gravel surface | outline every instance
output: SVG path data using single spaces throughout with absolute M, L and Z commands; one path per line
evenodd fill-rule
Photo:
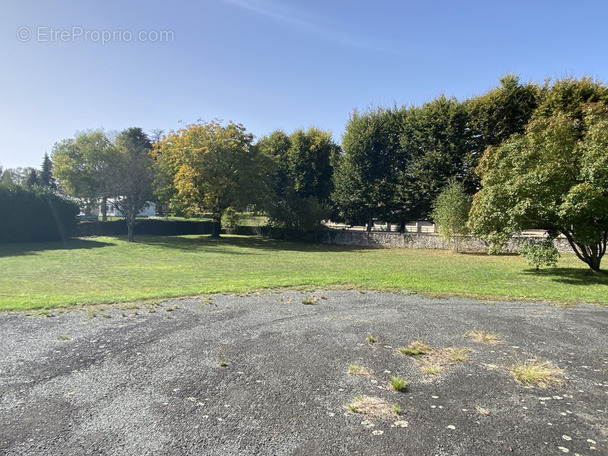
M 84 311 L 65 312 L 50 316 L 0 315 L 0 453 L 10 455 L 255 455 L 340 455 L 555 455 L 559 454 L 608 455 L 608 308 L 584 305 L 566 309 L 540 303 L 475 301 L 463 299 L 431 299 L 418 295 L 326 290 L 312 292 L 289 291 L 243 296 L 223 295 L 165 302 L 154 309 Z M 521 385 L 508 372 L 512 363 L 534 358 L 550 361 L 563 370 L 563 384 L 545 389 Z M 449 347 L 469 347 L 465 361 L 437 366 L 439 374 L 424 373 L 427 363 L 399 353 L 397 349 L 421 339 L 440 355 Z M 380 418 L 348 409 L 358 396 L 376 398 L 389 406 Z M 474 329 L 497 332 L 503 341 L 492 346 L 463 336 Z M 398 375 L 410 383 L 405 393 L 390 390 L 389 377 Z M 348 370 L 354 364 L 368 368 L 368 375 L 351 375 Z M 402 413 L 395 415 L 392 406 L 397 403 Z

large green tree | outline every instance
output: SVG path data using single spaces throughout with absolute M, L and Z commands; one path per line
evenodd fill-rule
M 230 122 L 225 125 L 218 121 L 200 122 L 187 125 L 178 131 L 171 131 L 155 144 L 152 153 L 159 179 L 159 196 L 169 201 L 172 211 L 192 216 L 198 216 L 210 214 L 214 221 L 214 236 L 219 236 L 222 216 L 228 207 L 243 207 L 248 204 L 255 204 L 267 194 L 266 172 L 261 166 L 259 154 L 252 144 L 253 136 L 245 130 L 244 126 Z
M 604 87 L 596 83 L 597 89 L 580 98 L 576 87 L 579 83 L 587 88 L 588 80 L 567 82 L 565 91 L 563 83 L 556 85 L 555 92 L 550 91 L 535 119 L 528 124 L 525 133 L 513 136 L 500 145 L 487 150 L 479 166 L 483 188 L 475 195 L 470 221 L 475 234 L 500 242 L 515 232 L 531 228 L 545 229 L 552 235 L 563 234 L 578 257 L 594 271 L 599 271 L 608 238 L 608 107 L 603 100 Z M 578 102 L 568 103 L 578 97 Z
M 363 113 L 353 112 L 347 124 L 342 143 L 344 153 L 337 168 L 334 179 L 335 189 L 332 196 L 342 218 L 351 223 L 366 223 L 369 231 L 372 226 L 374 218 L 392 219 L 394 215 L 398 165 L 399 136 L 403 111 L 395 107 L 391 109 L 380 108 Z
M 480 182 L 475 170 L 486 148 L 490 146 L 498 146 L 512 135 L 518 133 L 523 133 L 535 110 L 538 106 L 541 90 L 537 84 L 531 83 L 521 83 L 518 76 L 512 74 L 508 74 L 500 79 L 500 86 L 490 90 L 480 96 L 474 97 L 463 102 L 468 115 L 467 124 L 467 149 L 463 160 L 462 179 L 467 189 L 473 193 L 479 189 Z
M 149 153 L 152 147 L 148 137 L 140 128 L 129 128 L 117 135 L 114 143 L 117 151 L 111 164 L 112 172 L 111 171 L 110 191 L 115 200 L 115 205 L 126 219 L 129 243 L 134 240 L 134 233 L 137 215 L 142 211 L 153 197 L 153 184 L 154 178 L 152 158 Z
M 99 129 L 77 133 L 74 138 L 65 139 L 55 144 L 51 153 L 54 175 L 58 182 L 60 188 L 68 194 L 85 202 L 85 211 L 90 211 L 93 205 L 102 199 L 102 214 L 104 221 L 106 217 L 107 198 L 111 195 L 111 185 L 112 163 L 115 159 L 116 149 L 103 130 Z
M 451 177 L 463 178 L 463 159 L 467 152 L 468 137 L 467 114 L 463 104 L 455 99 L 441 96 L 419 107 L 411 107 L 406 112 L 400 134 L 400 146 L 396 162 L 399 168 L 398 173 L 397 197 L 398 202 L 396 214 L 402 224 L 408 221 L 430 218 L 433 203 Z
M 307 131 L 297 130 L 289 136 L 282 131 L 278 130 L 258 140 L 257 147 L 261 154 L 269 159 L 271 165 L 269 169 L 271 193 L 267 199 L 265 208 L 273 224 L 286 228 L 307 230 L 317 228 L 322 220 L 330 217 L 331 211 L 328 201 L 333 185 L 332 181 L 334 166 L 341 148 L 331 140 L 331 132 L 312 128 Z

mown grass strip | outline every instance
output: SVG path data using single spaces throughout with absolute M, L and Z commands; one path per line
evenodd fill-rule
M 218 241 L 200 236 L 149 237 L 142 236 L 134 243 L 127 243 L 124 238 L 106 237 L 73 240 L 68 243 L 0 244 L 0 310 L 20 310 L 52 308 L 91 304 L 124 302 L 223 292 L 243 292 L 259 289 L 286 287 L 355 287 L 389 291 L 406 290 L 434 295 L 452 295 L 494 299 L 546 300 L 561 303 L 591 302 L 607 304 L 608 276 L 594 274 L 572 255 L 563 255 L 559 268 L 538 271 L 530 270 L 519 256 L 490 256 L 483 254 L 460 254 L 438 250 L 381 249 L 297 243 L 243 236 L 226 236 Z

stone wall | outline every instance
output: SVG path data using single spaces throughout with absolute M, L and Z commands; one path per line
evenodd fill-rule
M 373 232 L 343 230 L 334 232 L 328 232 L 323 235 L 322 242 L 327 244 L 363 246 L 382 248 L 440 249 L 453 250 L 453 242 L 445 241 L 437 234 L 427 233 L 403 233 L 371 231 Z M 476 251 L 483 252 L 487 251 L 487 244 L 481 239 L 470 236 L 465 236 L 460 241 L 460 249 L 464 251 Z M 518 248 L 522 241 L 530 237 L 515 237 L 508 241 L 505 247 L 506 252 L 517 252 Z M 554 241 L 559 252 L 573 253 L 566 239 L 559 238 Z

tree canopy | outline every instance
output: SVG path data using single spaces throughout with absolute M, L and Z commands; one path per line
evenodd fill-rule
M 241 207 L 258 202 L 265 196 L 267 185 L 265 179 L 266 174 L 262 168 L 256 148 L 252 146 L 253 136 L 241 125 L 230 122 L 224 126 L 220 121 L 200 122 L 187 125 L 178 131 L 171 131 L 155 144 L 152 153 L 159 179 L 159 196 L 168 201 L 174 211 L 190 216 L 199 216 L 208 214 L 213 218 L 216 227 L 214 235 L 219 236 L 222 215 L 228 207 Z
M 533 228 L 546 229 L 553 237 L 560 233 L 567 238 L 577 256 L 594 270 L 599 271 L 608 238 L 608 109 L 605 101 L 606 89 L 595 82 L 595 91 L 589 90 L 590 81 L 560 81 L 551 89 L 545 89 L 546 94 L 536 113 L 536 117 L 528 124 L 524 133 L 513 136 L 498 146 L 488 148 L 478 168 L 483 188 L 475 195 L 470 222 L 475 234 L 499 242 L 517 231 Z
M 77 133 L 74 138 L 65 139 L 55 144 L 52 151 L 52 158 L 54 175 L 58 182 L 60 188 L 68 194 L 86 202 L 86 210 L 90 211 L 92 204 L 101 199 L 103 200 L 102 209 L 105 220 L 105 201 L 111 194 L 110 187 L 112 168 L 111 163 L 115 160 L 116 149 L 103 130 L 95 130 Z
M 311 128 L 307 131 L 297 129 L 290 136 L 279 130 L 258 140 L 257 147 L 261 154 L 269 159 L 271 166 L 267 168 L 270 179 L 270 191 L 264 207 L 274 225 L 292 229 L 316 229 L 323 219 L 328 219 L 331 214 L 329 199 L 333 186 L 332 178 L 334 171 L 334 166 L 341 148 L 331 140 L 331 132 Z
M 134 241 L 134 230 L 137 216 L 153 198 L 153 183 L 154 179 L 153 162 L 149 152 L 152 146 L 146 134 L 139 128 L 129 128 L 119 133 L 115 140 L 116 154 L 111 164 L 112 170 L 111 174 L 110 191 L 115 200 L 115 205 L 126 219 L 128 232 L 128 241 Z

